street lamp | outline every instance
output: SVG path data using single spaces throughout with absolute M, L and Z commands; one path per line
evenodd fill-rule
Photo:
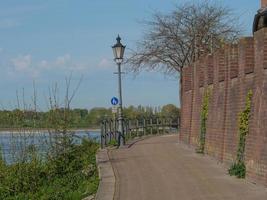
M 119 99 L 118 118 L 118 126 L 119 138 L 118 136 L 119 141 L 119 145 L 121 148 L 124 144 L 125 146 L 125 139 L 123 127 L 123 123 L 122 106 L 122 96 L 121 77 L 121 65 L 123 61 L 123 57 L 125 49 L 126 46 L 122 45 L 120 41 L 121 41 L 121 39 L 119 35 L 118 35 L 117 39 L 116 37 L 117 43 L 113 46 L 112 47 L 114 55 L 114 60 L 117 64 L 118 66 L 118 85 Z

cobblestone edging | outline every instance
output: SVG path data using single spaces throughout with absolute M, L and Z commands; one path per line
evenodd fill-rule
M 110 160 L 109 161 L 108 150 L 106 149 L 103 149 L 99 150 L 96 156 L 96 158 L 99 174 L 100 181 L 99 186 L 97 193 L 95 197 L 95 200 L 113 200 L 115 189 L 115 178 L 114 173 Z

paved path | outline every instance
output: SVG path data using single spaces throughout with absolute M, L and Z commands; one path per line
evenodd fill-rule
M 244 180 L 240 180 L 229 176 L 223 167 L 215 161 L 205 156 L 196 154 L 185 146 L 178 143 L 178 135 L 154 137 L 138 142 L 129 148 L 113 150 L 109 152 L 110 159 L 115 172 L 116 179 L 115 200 L 205 200 L 267 200 L 267 189 L 263 187 L 252 184 Z

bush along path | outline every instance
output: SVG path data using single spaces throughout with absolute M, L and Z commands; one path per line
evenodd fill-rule
M 203 97 L 203 100 L 201 114 L 201 125 L 199 139 L 199 145 L 195 152 L 199 153 L 204 154 L 205 145 L 206 133 L 206 124 L 208 117 L 208 111 L 209 103 L 210 91 L 208 90 L 206 90 Z
M 13 199 L 27 199 L 58 200 L 82 199 L 88 196 L 96 193 L 99 182 L 95 156 L 99 145 L 93 141 L 87 140 L 83 140 L 81 145 L 69 145 L 58 152 L 54 154 L 51 151 L 45 160 L 40 158 L 40 156 L 36 151 L 34 147 L 29 147 L 27 160 L 23 162 L 19 162 L 15 164 L 7 165 L 0 156 L 0 199 L 12 200 Z
M 229 170 L 229 174 L 232 175 L 233 175 L 239 178 L 245 178 L 246 172 L 246 166 L 244 161 L 244 157 L 246 140 L 246 136 L 248 135 L 249 131 L 249 122 L 251 110 L 251 103 L 252 95 L 252 91 L 250 90 L 247 95 L 246 100 L 246 104 L 245 109 L 241 112 L 239 114 L 238 126 L 239 128 L 239 142 L 238 147 L 236 160 L 232 165 Z

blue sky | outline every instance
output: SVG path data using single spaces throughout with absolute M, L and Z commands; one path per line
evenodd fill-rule
M 26 101 L 30 102 L 34 80 L 38 93 L 38 101 L 41 108 L 45 108 L 45 99 L 48 94 L 48 89 L 53 83 L 58 82 L 60 89 L 60 94 L 63 95 L 65 77 L 72 74 L 74 86 L 82 75 L 83 80 L 72 104 L 73 107 L 89 108 L 96 107 L 110 107 L 110 100 L 112 96 L 117 96 L 117 77 L 113 73 L 117 69 L 112 60 L 113 56 L 111 48 L 118 33 L 122 36 L 122 43 L 126 44 L 127 48 L 134 49 L 136 42 L 140 39 L 145 28 L 140 21 L 149 19 L 154 11 L 169 12 L 173 9 L 175 4 L 184 3 L 185 0 L 99 0 L 20 0 L 0 0 L 0 66 L 1 70 L 0 77 L 0 102 L 6 109 L 15 105 L 16 89 L 21 93 L 24 87 Z M 179 89 L 178 80 L 168 77 L 156 72 L 143 72 L 139 75 L 127 74 L 123 75 L 123 95 L 124 105 L 144 105 L 159 106 L 169 103 L 179 106 Z M 223 0 L 217 2 L 228 6 L 235 10 L 245 28 L 245 35 L 251 35 L 251 28 L 254 15 L 259 7 L 259 0 Z

